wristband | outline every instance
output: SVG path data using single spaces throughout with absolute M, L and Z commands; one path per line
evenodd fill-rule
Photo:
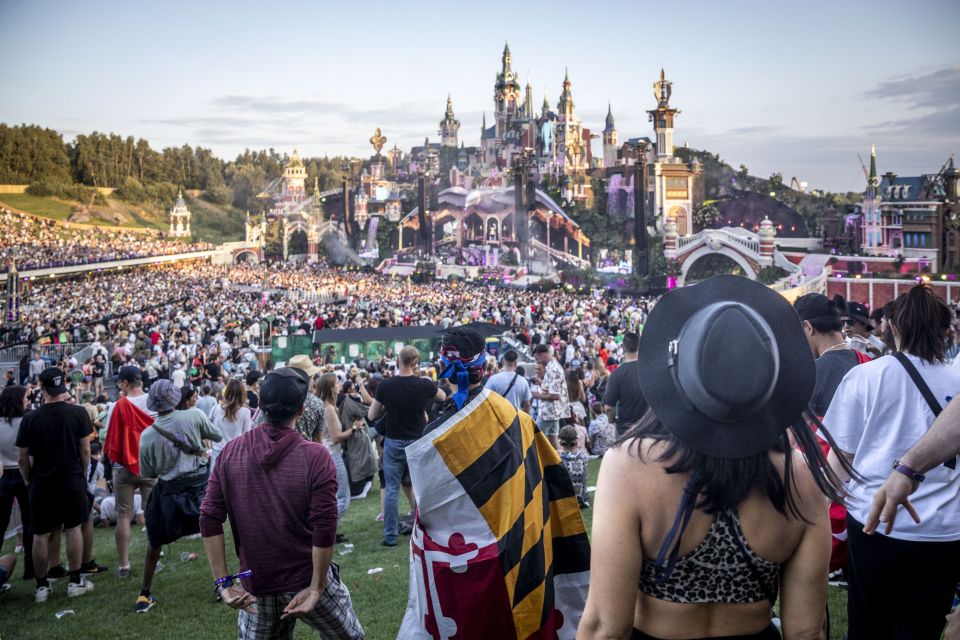
M 925 481 L 925 475 L 904 464 L 898 459 L 894 461 L 893 470 L 902 474 L 914 481 L 919 483 Z

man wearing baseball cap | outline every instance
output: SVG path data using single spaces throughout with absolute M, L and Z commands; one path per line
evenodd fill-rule
M 147 550 L 141 591 L 134 606 L 137 613 L 146 613 L 158 602 L 150 591 L 163 544 L 171 543 L 182 537 L 199 533 L 199 511 L 208 476 L 208 455 L 203 444 L 204 440 L 221 441 L 223 435 L 200 410 L 175 410 L 181 399 L 181 391 L 169 379 L 159 379 L 150 386 L 147 408 L 157 413 L 156 421 L 141 434 L 139 454 L 140 473 L 143 478 L 159 478 L 144 507 L 145 521 L 149 545 Z
M 28 489 L 31 508 L 31 524 L 34 535 L 33 559 L 37 583 L 35 598 L 36 603 L 45 603 L 52 591 L 48 579 L 48 544 L 51 533 L 62 525 L 65 531 L 69 571 L 68 597 L 78 596 L 94 589 L 93 584 L 81 576 L 82 536 L 80 527 L 89 516 L 90 504 L 86 491 L 85 471 L 90 459 L 90 435 L 93 429 L 89 416 L 83 408 L 69 402 L 65 373 L 60 369 L 51 366 L 38 375 L 45 402 L 42 406 L 24 415 L 16 441 L 19 452 L 19 468 Z
M 329 639 L 361 639 L 365 635 L 353 609 L 348 589 L 340 580 L 339 566 L 332 560 L 337 523 L 336 469 L 328 449 L 321 444 L 305 440 L 293 427 L 302 414 L 309 391 L 309 378 L 301 368 L 285 367 L 267 374 L 260 385 L 260 403 L 264 424 L 228 442 L 214 464 L 200 512 L 200 526 L 216 589 L 227 605 L 239 610 L 238 637 L 242 640 L 291 637 L 297 617 Z M 223 524 L 229 517 L 239 561 L 237 576 L 227 571 Z

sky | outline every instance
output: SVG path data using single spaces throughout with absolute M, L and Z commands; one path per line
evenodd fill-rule
M 652 86 L 662 67 L 673 84 L 672 105 L 682 110 L 675 120 L 675 144 L 710 150 L 735 167 L 745 163 L 751 174 L 765 177 L 774 172 L 832 191 L 862 190 L 865 182 L 857 153 L 868 163 L 871 144 L 876 143 L 880 172 L 914 175 L 938 171 L 950 155 L 960 151 L 960 8 L 958 0 L 761 2 L 757 1 L 606 2 L 419 2 L 298 2 L 190 1 L 139 2 L 0 0 L 0 123 L 31 123 L 59 130 L 66 139 L 96 130 L 146 138 L 155 149 L 186 144 L 210 148 L 226 160 L 249 148 L 299 149 L 301 155 L 371 155 L 370 136 L 379 126 L 389 142 L 407 150 L 427 137 L 436 142 L 448 92 L 461 125 L 460 139 L 469 146 L 478 144 L 483 112 L 492 124 L 493 86 L 505 40 L 509 42 L 515 70 L 532 83 L 538 111 L 545 95 L 555 108 L 567 68 L 577 112 L 586 127 L 599 134 L 610 102 L 621 140 L 653 134 L 645 111 L 655 105 Z

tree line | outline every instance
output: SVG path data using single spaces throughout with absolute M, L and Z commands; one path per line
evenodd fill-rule
M 114 187 L 118 197 L 133 202 L 160 201 L 165 207 L 179 188 L 203 190 L 205 198 L 218 204 L 258 213 L 268 206 L 268 202 L 255 197 L 274 179 L 280 176 L 289 158 L 273 149 L 252 151 L 248 149 L 231 162 L 219 158 L 208 148 L 186 145 L 155 150 L 146 139 L 98 132 L 77 135 L 73 141 L 65 142 L 61 133 L 34 125 L 11 126 L 0 123 L 0 184 L 30 184 L 29 191 L 37 195 L 53 195 L 75 200 L 96 199 L 95 187 Z M 343 173 L 342 165 L 350 159 L 339 157 L 303 158 L 308 177 L 307 189 L 311 191 L 315 177 L 321 191 L 340 185 Z

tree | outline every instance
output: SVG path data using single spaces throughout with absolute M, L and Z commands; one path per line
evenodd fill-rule
M 702 228 L 709 227 L 716 223 L 720 216 L 720 210 L 713 201 L 709 201 L 695 207 L 693 213 L 693 223 Z
M 783 185 L 783 178 L 782 173 L 776 172 L 770 175 L 768 182 L 770 187 L 772 191 L 778 191 L 782 189 Z

